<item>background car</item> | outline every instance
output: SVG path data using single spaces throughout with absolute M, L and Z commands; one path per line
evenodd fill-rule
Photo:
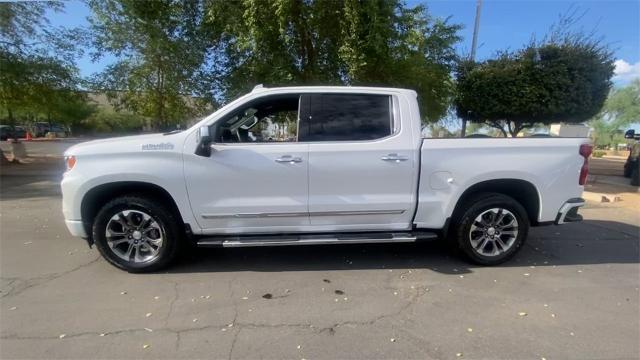
M 9 125 L 0 125 L 0 140 L 4 141 L 9 139 L 13 137 L 13 128 Z
M 14 132 L 14 137 L 20 139 L 25 138 L 26 136 L 27 131 L 25 127 L 23 126 L 15 126 L 13 130 Z

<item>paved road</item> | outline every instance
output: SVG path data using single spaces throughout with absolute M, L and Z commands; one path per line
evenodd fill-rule
M 589 164 L 589 173 L 592 175 L 623 176 L 624 165 L 626 161 L 625 159 L 611 158 L 591 158 Z
M 110 266 L 78 239 L 71 238 L 63 225 L 57 183 L 42 176 L 3 176 L 0 183 L 0 358 L 101 358 L 366 359 L 372 358 L 417 359 L 497 358 L 502 359 L 626 359 L 640 357 L 639 242 L 640 221 L 637 212 L 612 204 L 584 209 L 585 223 L 534 229 L 526 246 L 510 264 L 492 268 L 471 266 L 451 256 L 437 243 L 418 245 L 391 245 L 203 250 L 186 257 L 166 272 L 142 275 L 127 274 Z

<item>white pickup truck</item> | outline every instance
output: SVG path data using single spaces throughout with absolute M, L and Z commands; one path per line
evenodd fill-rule
M 585 138 L 509 138 L 423 139 L 416 92 L 404 89 L 357 87 L 309 87 L 265 88 L 258 86 L 250 93 L 235 100 L 185 131 L 91 141 L 74 146 L 65 153 L 67 170 L 62 181 L 63 209 L 66 225 L 73 235 L 88 239 L 111 264 L 131 272 L 154 271 L 170 263 L 182 245 L 234 247 L 292 245 L 412 242 L 439 237 L 451 242 L 471 261 L 485 265 L 499 264 L 511 258 L 524 243 L 530 226 L 578 221 L 591 147 Z

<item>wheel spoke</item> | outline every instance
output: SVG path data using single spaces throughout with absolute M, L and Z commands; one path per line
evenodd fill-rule
M 141 229 L 145 231 L 145 232 L 149 230 L 150 229 L 149 227 L 154 221 L 151 217 L 147 217 L 149 218 L 145 219 L 139 227 Z
M 124 232 L 119 232 L 112 230 L 114 229 L 108 228 L 107 227 L 108 237 L 125 237 L 126 235 L 126 233 Z
M 126 252 L 124 253 L 123 257 L 128 260 L 131 260 L 133 256 L 132 255 L 134 254 L 132 254 L 135 247 L 133 243 L 134 242 L 130 242 Z
M 122 225 L 123 229 L 126 229 L 130 227 L 130 224 L 128 218 L 123 214 L 125 213 L 121 212 L 117 214 L 119 220 L 118 222 Z
M 487 244 L 489 239 L 487 237 L 483 237 L 480 242 L 478 246 L 476 246 L 476 248 L 479 252 L 483 253 L 485 248 Z
M 506 251 L 506 250 L 508 247 L 499 236 L 495 240 L 498 245 L 500 245 L 502 251 Z
M 498 211 L 497 218 L 494 222 L 494 224 L 500 226 L 500 224 L 503 220 L 505 216 L 505 214 L 502 208 L 501 207 Z
M 110 240 L 110 242 L 109 243 L 112 248 L 115 247 L 116 247 L 121 244 L 124 243 L 130 242 L 130 240 L 125 238 L 125 239 L 114 240 Z

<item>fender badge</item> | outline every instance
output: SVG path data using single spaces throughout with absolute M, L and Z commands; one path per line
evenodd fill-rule
M 171 143 L 160 143 L 158 144 L 143 144 L 142 147 L 142 151 L 160 151 L 173 150 L 175 146 Z

